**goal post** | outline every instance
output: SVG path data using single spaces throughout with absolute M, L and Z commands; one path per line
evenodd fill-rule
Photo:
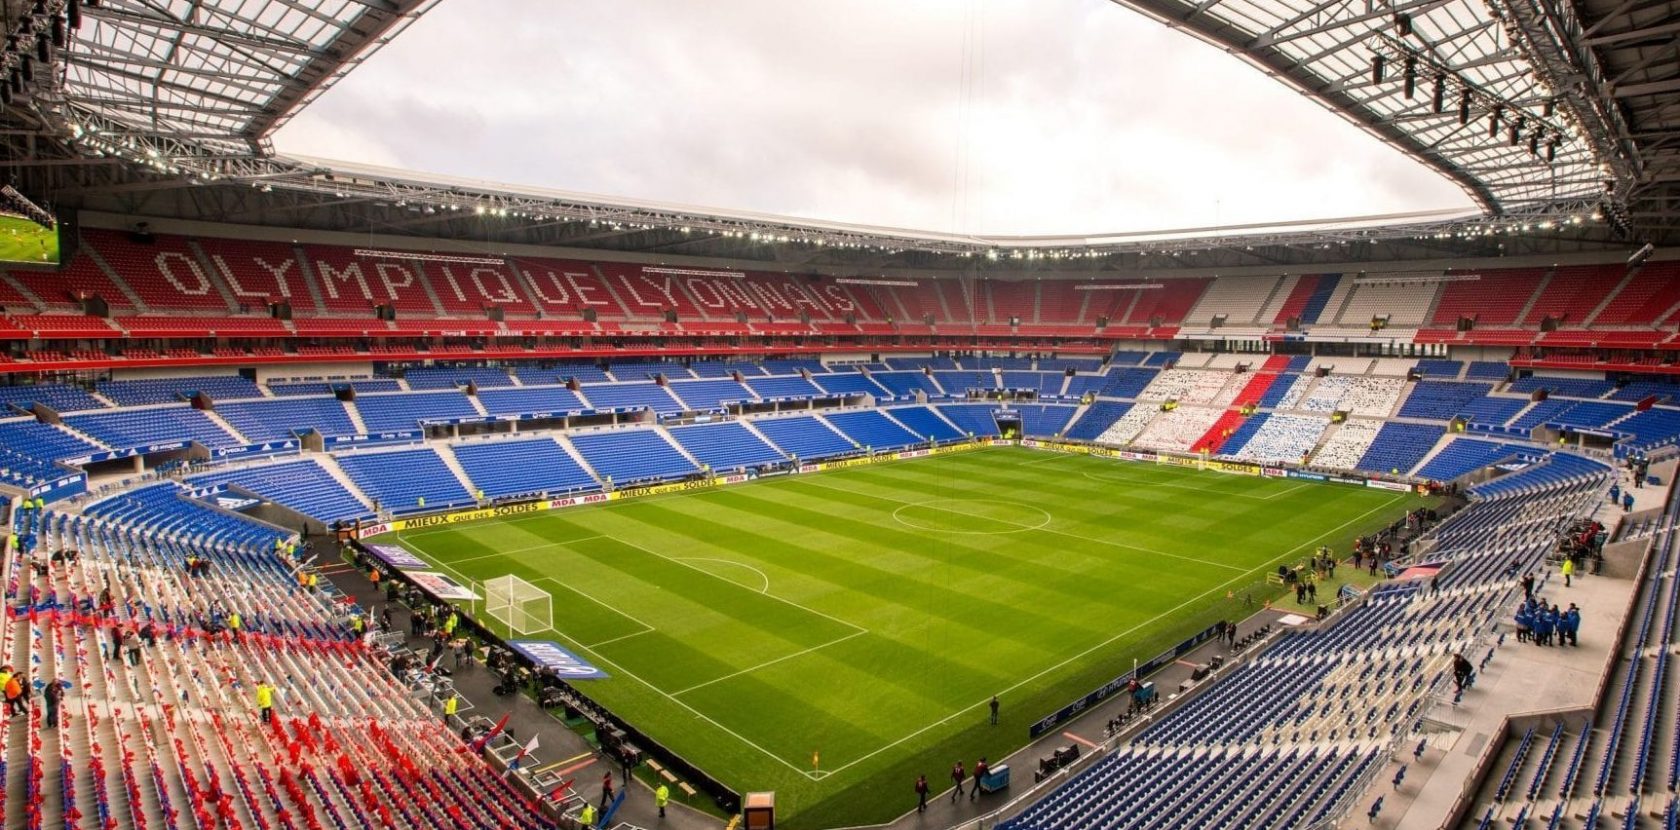
M 514 635 L 530 635 L 552 629 L 552 598 L 550 594 L 518 576 L 510 574 L 483 582 L 486 615 L 503 623 Z

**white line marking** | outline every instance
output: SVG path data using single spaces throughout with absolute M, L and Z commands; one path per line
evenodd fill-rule
M 542 577 L 534 581 L 546 581 L 559 586 L 569 591 L 580 595 L 599 605 L 608 609 L 625 618 L 637 623 L 649 631 L 656 630 L 656 627 L 610 604 L 596 598 L 588 593 L 573 585 L 551 577 Z
M 1268 500 L 1274 499 L 1301 489 L 1313 486 L 1313 482 L 1303 481 L 1293 486 L 1268 496 L 1262 497 L 1263 499 Z
M 869 632 L 860 630 L 828 642 L 780 657 L 710 680 L 682 689 L 671 694 L 680 695 L 764 668 L 832 646 L 863 635 Z
M 1044 529 L 1054 518 L 1047 510 L 1012 501 L 984 498 L 950 497 L 933 499 L 912 503 L 904 503 L 893 511 L 892 516 L 897 523 L 919 531 L 973 535 L 1002 535 Z M 903 518 L 899 513 L 912 507 L 922 507 L 946 512 L 965 517 L 984 519 L 1006 525 L 1014 529 L 1001 531 L 947 529 L 917 525 Z M 1043 521 L 1033 525 L 1025 525 L 977 513 L 969 513 L 935 504 L 943 501 L 976 502 L 1013 505 L 1036 511 L 1043 515 Z
M 678 561 L 693 562 L 712 562 L 736 566 L 752 571 L 760 577 L 763 583 L 758 592 L 767 594 L 770 583 L 769 577 L 761 570 L 753 566 L 733 560 L 717 558 L 695 557 L 680 557 Z
M 650 628 L 645 630 L 608 639 L 586 646 L 588 648 L 592 649 L 596 648 L 653 632 L 655 629 Z
M 1180 484 L 1159 482 L 1146 479 L 1134 478 L 1105 473 L 1096 473 L 1087 471 L 1081 474 L 1091 480 L 1111 483 L 1132 484 L 1153 488 L 1158 487 L 1194 491 L 1206 494 L 1255 500 L 1268 500 L 1271 496 L 1257 496 L 1240 493 L 1235 493 L 1214 489 L 1210 486 L 1192 486 Z M 1213 479 L 1210 484 L 1216 484 L 1221 480 Z
M 1018 466 L 1030 466 L 1068 458 L 1076 457 L 1077 454 L 1072 453 L 1050 452 L 1049 457 L 1037 459 L 1030 461 L 1023 462 Z
M 617 542 L 674 563 L 737 588 L 752 590 L 741 584 L 689 564 L 678 558 L 668 556 L 621 538 L 613 537 Z M 846 626 L 860 632 L 868 633 L 868 629 L 790 600 L 772 594 L 765 593 L 761 594 L 768 598 Z
M 803 770 L 800 766 L 796 766 L 790 763 L 776 754 L 751 741 L 732 729 L 730 729 L 706 714 L 695 707 L 690 706 L 681 701 L 668 692 L 648 682 L 631 670 L 623 668 L 623 664 L 619 664 L 613 660 L 598 652 L 589 645 L 586 645 L 575 637 L 572 637 L 565 632 L 561 632 L 561 630 L 554 630 L 554 636 L 563 638 L 580 649 L 590 653 L 591 657 L 595 657 L 596 662 L 600 662 L 601 665 L 606 665 L 625 677 L 634 680 L 643 686 L 647 687 L 653 691 L 657 692 L 668 701 L 673 702 L 678 706 L 683 707 L 688 711 L 693 712 L 695 716 L 704 721 L 708 722 L 727 735 L 754 749 L 758 749 L 759 753 L 763 753 L 766 757 L 784 766 L 790 770 L 796 771 L 794 772 L 807 777 L 810 778 L 810 771 Z M 455 571 L 454 568 L 449 568 L 449 566 L 438 563 L 442 568 L 446 568 L 456 576 L 466 577 L 459 571 Z M 543 576 L 543 580 L 553 581 L 558 585 L 564 585 L 564 583 L 560 583 L 551 576 Z M 577 591 L 592 600 L 599 601 L 582 591 Z M 636 620 L 625 612 L 625 617 L 631 618 L 637 622 L 642 622 L 642 620 Z M 729 583 L 729 585 L 733 585 L 737 588 L 741 588 L 741 585 L 736 585 L 736 583 Z M 420 549 L 420 553 L 425 553 L 425 549 Z M 417 543 L 414 548 L 420 548 Z M 653 556 L 660 556 L 656 552 Z M 612 609 L 617 613 L 617 608 Z M 652 625 L 648 625 L 648 628 L 652 628 Z M 706 571 L 701 571 L 701 573 L 706 573 Z M 576 590 L 576 588 L 571 588 L 571 590 Z M 647 623 L 642 623 L 642 625 L 647 625 Z M 730 580 L 721 580 L 725 582 Z M 643 634 L 648 632 L 639 632 Z M 411 540 L 409 544 L 413 544 Z M 648 553 L 652 553 L 652 551 L 648 551 Z
M 596 598 L 576 587 L 550 577 L 542 577 L 533 581 L 537 582 L 548 581 L 560 586 L 612 611 L 617 614 L 642 626 L 644 630 L 625 637 L 614 638 L 606 643 L 632 636 L 649 633 L 656 630 L 656 627 Z M 450 572 L 463 581 L 463 585 L 471 586 L 474 580 L 447 564 L 437 560 L 434 564 Z M 404 541 L 417 552 L 425 554 L 436 560 L 438 556 L 411 540 L 399 540 Z M 457 564 L 471 560 L 455 560 Z M 549 630 L 558 631 L 550 626 Z
M 600 534 L 575 539 L 563 540 L 540 545 L 504 550 L 494 553 L 477 556 L 453 559 L 454 564 L 459 564 L 493 558 L 510 556 L 522 553 L 527 553 L 557 547 L 562 547 L 587 541 L 603 538 Z
M 1229 564 L 1171 553 L 1115 541 L 1080 535 L 1043 526 L 1027 526 L 975 514 L 977 518 L 986 518 L 1004 524 L 1015 524 L 1023 530 L 1036 530 L 1041 532 L 1079 540 L 1095 544 L 1100 544 L 1214 567 L 1247 573 L 1246 569 Z M 858 490 L 840 488 L 814 481 L 805 481 L 810 485 L 909 506 L 915 503 L 887 496 L 863 492 Z
M 1137 630 L 1148 626 L 1239 581 L 1249 574 L 1261 572 L 1271 567 L 1268 563 L 1231 579 L 1175 607 L 1046 668 L 996 693 L 1002 695 L 1011 692 L 1115 642 Z M 829 774 L 836 774 L 943 724 L 964 713 L 984 707 L 990 700 L 990 696 L 978 702 L 961 708 L 941 719 L 921 728 L 845 764 L 829 770 Z M 1273 562 L 1281 561 L 1339 531 L 1404 498 L 1398 496 L 1328 531 L 1277 557 Z

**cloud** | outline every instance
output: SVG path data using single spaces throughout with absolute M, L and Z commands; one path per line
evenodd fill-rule
M 842 4 L 727 0 L 704 4 L 631 1 L 608 4 L 552 0 L 461 0 L 440 5 L 293 120 L 275 139 L 280 150 L 448 174 L 608 195 L 918 229 L 988 233 L 1085 233 L 1383 213 L 1469 205 L 1458 187 L 1239 60 L 1109 2 L 1094 0 L 850 0 Z

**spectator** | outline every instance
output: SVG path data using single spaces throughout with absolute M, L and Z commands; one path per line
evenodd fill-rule
M 1473 665 L 1460 653 L 1454 653 L 1453 658 L 1453 671 L 1456 690 L 1462 692 L 1473 676 Z
M 42 695 L 45 701 L 45 720 L 42 728 L 56 728 L 59 721 L 58 710 L 63 691 L 60 681 L 52 679 L 47 684 Z
M 126 654 L 129 666 L 139 666 L 142 644 L 137 632 L 129 629 L 123 636 L 121 645 Z
M 255 699 L 260 715 L 260 721 L 266 724 L 271 722 L 274 702 L 275 688 L 265 680 L 258 682 L 255 691 Z
M 3 689 L 6 716 L 14 717 L 22 714 L 24 709 L 23 690 L 23 685 L 26 679 L 22 671 L 9 674 L 0 689 Z

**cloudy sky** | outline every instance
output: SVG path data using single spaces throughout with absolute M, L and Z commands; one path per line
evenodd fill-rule
M 1106 0 L 616 0 L 447 0 L 297 117 L 275 139 L 280 151 L 583 192 L 937 231 L 985 233 L 1089 233 L 1374 214 L 1470 205 L 1458 188 L 1239 61 Z

